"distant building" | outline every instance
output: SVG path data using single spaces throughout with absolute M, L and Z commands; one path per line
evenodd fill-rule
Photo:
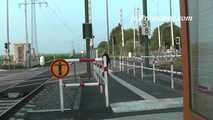
M 30 63 L 28 62 L 27 64 L 27 59 L 29 59 L 30 52 L 31 46 L 30 44 L 22 43 L 18 43 L 14 44 L 14 54 L 13 58 L 14 64 L 22 64 L 25 65 Z

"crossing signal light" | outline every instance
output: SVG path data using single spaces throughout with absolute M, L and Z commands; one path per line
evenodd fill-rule
M 5 43 L 5 49 L 8 49 L 8 43 Z

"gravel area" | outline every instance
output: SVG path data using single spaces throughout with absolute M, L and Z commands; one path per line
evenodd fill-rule
M 80 105 L 80 99 L 79 95 L 81 95 L 81 90 L 79 87 L 71 88 L 63 88 L 64 92 L 64 105 L 65 109 L 68 109 L 64 112 L 60 112 L 60 106 L 59 89 L 59 85 L 57 81 L 52 83 L 53 80 L 48 82 L 52 82 L 47 84 L 46 84 L 42 91 L 37 95 L 35 97 L 13 116 L 10 119 L 32 120 L 49 120 L 49 119 L 53 120 L 57 120 L 65 118 L 72 118 L 72 113 L 70 114 L 67 113 L 74 112 L 70 109 L 78 109 Z M 73 77 L 63 82 L 65 83 L 69 83 L 74 81 L 74 79 Z
M 59 86 L 58 82 L 54 82 L 56 83 L 53 83 L 46 85 L 44 90 L 33 99 L 33 103 L 37 106 L 33 109 L 35 110 L 39 110 L 54 109 L 60 109 L 60 103 L 59 90 Z M 80 88 L 68 87 L 64 88 L 63 87 L 64 93 L 64 103 L 65 109 L 72 109 L 74 104 L 75 98 L 76 97 L 78 93 Z M 70 82 L 73 80 L 68 80 L 65 82 Z

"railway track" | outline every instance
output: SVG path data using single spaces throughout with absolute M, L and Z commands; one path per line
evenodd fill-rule
M 43 73 L 42 73 L 39 75 L 28 80 L 24 82 L 22 82 L 16 85 L 3 90 L 4 91 L 0 91 L 0 120 L 6 120 L 13 116 L 16 112 L 17 112 L 27 103 L 35 96 L 40 92 L 42 91 L 47 81 L 50 80 L 51 76 L 49 72 L 47 71 Z

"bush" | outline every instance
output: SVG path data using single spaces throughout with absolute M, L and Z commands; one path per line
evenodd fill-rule
M 25 67 L 25 66 L 21 64 L 16 64 L 18 65 L 10 65 L 10 68 L 13 69 L 13 68 L 18 69 L 24 69 Z M 0 69 L 9 69 L 9 65 L 0 65 Z

